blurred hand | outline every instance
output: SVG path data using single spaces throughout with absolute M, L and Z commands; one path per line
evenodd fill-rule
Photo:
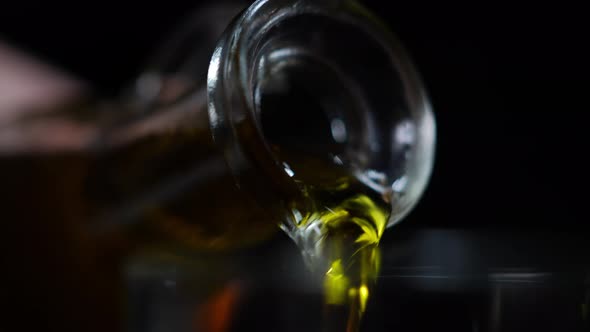
M 43 63 L 37 59 L 0 41 L 0 123 L 19 113 L 26 112 L 49 110 L 81 94 L 86 89 L 84 83 L 55 68 Z
M 109 252 L 81 232 L 78 223 L 83 220 L 72 220 L 65 214 L 53 219 L 46 213 L 53 210 L 62 211 L 46 193 L 51 192 L 58 196 L 66 196 L 60 188 L 49 187 L 43 183 L 44 174 L 52 171 L 51 165 L 36 164 L 34 159 L 22 159 L 0 150 L 0 210 L 4 228 L 0 234 L 0 242 L 6 246 L 0 258 L 6 271 L 0 278 L 4 297 L 9 307 L 0 324 L 0 331 L 100 332 L 105 331 L 116 332 L 121 330 L 120 275 L 118 269 L 118 256 L 112 259 Z M 82 82 L 26 54 L 0 42 L 0 125 L 3 125 L 0 140 L 5 143 L 24 138 L 31 133 L 25 130 L 22 137 L 7 134 L 19 134 L 18 130 L 10 132 L 14 125 L 11 121 L 25 113 L 55 110 L 84 95 L 87 89 Z M 58 130 L 45 132 L 42 141 L 54 141 L 58 138 L 76 140 L 75 132 L 65 126 Z M 70 165 L 61 165 L 67 169 Z

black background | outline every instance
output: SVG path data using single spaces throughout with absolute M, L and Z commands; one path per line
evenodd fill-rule
M 431 184 L 419 206 L 404 225 L 436 227 L 499 227 L 504 226 L 562 228 L 572 229 L 585 228 L 588 221 L 585 214 L 588 164 L 585 157 L 587 150 L 588 74 L 586 45 L 589 40 L 582 7 L 570 3 L 553 1 L 547 3 L 506 1 L 460 3 L 451 1 L 388 1 L 370 0 L 363 2 L 387 21 L 409 50 L 422 74 L 431 95 L 438 122 L 438 141 L 436 165 Z M 199 1 L 168 0 L 163 1 L 2 1 L 0 5 L 0 37 L 90 82 L 105 94 L 113 94 L 139 71 L 146 58 L 182 18 L 199 5 Z
M 472 320 L 485 327 L 489 309 L 499 297 L 504 301 L 503 331 L 574 331 L 571 321 L 578 323 L 578 305 L 589 298 L 588 283 L 582 287 L 583 278 L 588 278 L 588 219 L 586 215 L 589 164 L 586 159 L 588 148 L 588 45 L 587 10 L 567 1 L 472 1 L 468 4 L 454 1 L 398 0 L 364 0 L 365 4 L 389 24 L 410 52 L 430 92 L 438 124 L 437 156 L 432 180 L 420 204 L 401 225 L 385 235 L 383 275 L 400 273 L 396 266 L 440 266 L 440 271 L 403 270 L 410 275 L 380 279 L 376 299 L 366 319 L 372 330 L 394 330 L 440 331 L 440 327 L 456 331 L 473 331 Z M 20 47 L 90 82 L 103 94 L 111 96 L 133 79 L 149 56 L 182 19 L 203 1 L 170 0 L 164 1 L 62 1 L 0 0 L 0 39 Z M 8 253 L 19 261 L 5 275 L 9 275 L 8 301 L 17 314 L 7 314 L 22 331 L 22 325 L 52 331 L 111 331 L 117 318 L 111 297 L 92 298 L 104 288 L 90 287 L 68 266 L 70 246 L 41 241 L 46 234 L 62 234 L 45 225 L 26 237 L 8 235 Z M 265 311 L 291 314 L 285 307 L 310 312 L 312 319 L 296 319 L 295 327 L 312 322 L 318 300 L 306 301 L 283 291 L 274 296 L 265 289 L 244 304 L 241 324 L 261 331 L 272 316 L 281 329 L 287 316 L 269 315 Z M 489 283 L 489 268 L 520 268 L 515 271 L 568 271 L 563 282 L 556 283 L 560 273 L 549 274 L 548 280 L 526 282 L 499 291 L 503 283 Z M 288 272 L 276 276 L 281 285 L 300 285 L 299 274 Z M 420 279 L 416 274 L 473 276 L 476 286 L 460 278 Z M 276 275 L 278 263 L 253 268 L 264 277 Z M 282 251 L 270 250 L 276 262 L 283 262 Z M 150 304 L 153 299 L 138 296 L 140 302 Z M 258 253 L 249 255 L 267 263 Z M 94 302 L 105 302 L 107 310 Z M 283 282 L 286 275 L 295 281 Z M 99 309 L 86 310 L 90 304 Z M 138 322 L 150 322 L 144 316 Z

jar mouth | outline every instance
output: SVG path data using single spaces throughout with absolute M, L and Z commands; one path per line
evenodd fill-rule
M 209 115 L 214 138 L 224 150 L 228 164 L 236 176 L 238 184 L 267 197 L 262 191 L 273 192 L 271 201 L 284 203 L 299 199 L 305 203 L 307 198 L 293 177 L 292 170 L 277 150 L 277 146 L 285 146 L 327 156 L 360 173 L 377 169 L 391 169 L 392 174 L 385 174 L 392 182 L 409 170 L 390 167 L 397 161 L 385 160 L 382 156 L 390 154 L 386 136 L 393 122 L 402 120 L 389 115 L 383 118 L 384 110 L 405 110 L 398 115 L 414 121 L 429 111 L 424 90 L 404 51 L 383 25 L 353 1 L 258 0 L 230 25 L 212 56 L 208 76 Z M 413 188 L 419 196 L 427 183 L 432 161 L 433 132 L 431 137 L 422 137 L 419 148 L 428 150 L 429 160 L 420 160 L 421 188 Z M 380 190 L 392 190 L 391 183 L 375 183 L 368 184 Z M 318 107 L 312 106 L 307 101 L 317 101 Z M 365 177 L 369 183 L 372 177 Z

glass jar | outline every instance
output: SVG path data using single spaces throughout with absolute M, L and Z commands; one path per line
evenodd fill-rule
M 433 160 L 435 125 L 425 91 L 405 51 L 381 22 L 353 1 L 266 0 L 256 2 L 231 24 L 214 51 L 205 83 L 203 47 L 191 50 L 181 47 L 197 36 L 198 26 L 190 25 L 138 80 L 131 97 L 115 103 L 74 104 L 54 112 L 27 114 L 3 122 L 0 137 L 2 174 L 6 177 L 4 201 L 14 200 L 14 217 L 28 211 L 46 219 L 62 218 L 88 221 L 98 227 L 136 225 L 141 229 L 149 224 L 174 243 L 185 243 L 189 246 L 221 248 L 248 238 L 247 233 L 258 234 L 268 220 L 283 221 L 284 228 L 291 229 L 297 218 L 287 208 L 290 202 L 301 198 L 301 186 L 287 160 L 276 151 L 283 145 L 322 158 L 329 158 L 334 167 L 347 169 L 369 187 L 382 194 L 389 194 L 392 212 L 387 225 L 398 222 L 417 202 L 427 183 Z
M 318 266 L 321 272 L 336 270 L 334 258 L 368 248 L 367 255 L 372 255 L 383 231 L 403 218 L 417 202 L 427 183 L 433 165 L 435 124 L 425 90 L 404 49 L 380 21 L 353 0 L 258 0 L 230 23 L 214 50 L 209 64 L 207 47 L 193 47 L 201 25 L 188 25 L 119 101 L 76 102 L 53 112 L 23 114 L 0 123 L 0 192 L 5 220 L 25 220 L 16 229 L 16 238 L 31 241 L 31 253 L 44 250 L 41 244 L 63 239 L 65 252 L 85 252 L 70 260 L 86 266 L 92 282 L 99 283 L 101 266 L 87 262 L 109 255 L 104 245 L 113 247 L 117 257 L 133 249 L 166 255 L 181 256 L 204 251 L 221 251 L 244 247 L 265 240 L 275 232 L 277 223 L 297 242 L 309 264 Z M 362 286 L 371 268 L 362 264 L 358 266 Z M 334 302 L 340 301 L 341 285 L 332 280 Z M 336 232 L 334 245 L 323 245 Z M 31 229 L 44 231 L 27 235 Z

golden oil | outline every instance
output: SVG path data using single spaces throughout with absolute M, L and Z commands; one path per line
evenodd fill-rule
M 293 201 L 291 210 L 294 227 L 283 225 L 283 229 L 293 238 L 298 245 L 309 268 L 315 273 L 323 277 L 324 302 L 328 313 L 326 317 L 327 330 L 339 330 L 354 331 L 358 330 L 361 318 L 366 309 L 368 300 L 379 272 L 380 260 L 379 241 L 388 222 L 390 211 L 390 196 L 376 191 L 362 181 L 351 169 L 333 162 L 327 158 L 281 150 L 275 147 L 287 170 L 303 191 L 305 203 Z

